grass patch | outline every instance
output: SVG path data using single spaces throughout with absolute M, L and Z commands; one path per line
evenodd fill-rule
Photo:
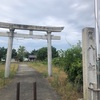
M 31 62 L 33 63 L 28 63 L 28 65 L 32 67 L 37 71 L 43 75 L 45 77 L 49 76 L 48 75 L 47 70 L 47 65 L 39 62 Z
M 6 85 L 10 82 L 11 82 L 11 81 L 14 77 L 18 68 L 18 64 L 16 63 L 11 63 L 10 71 L 10 75 L 9 78 L 4 78 L 5 69 L 5 65 L 1 63 L 0 64 L 0 88 L 4 87 Z
M 46 78 L 54 89 L 55 89 L 60 96 L 61 96 L 62 100 L 77 100 L 77 99 L 82 97 L 82 93 L 77 92 L 76 87 L 75 87 L 70 83 L 68 82 L 66 73 L 60 68 L 58 67 L 53 66 L 52 69 L 53 73 L 52 77 L 48 77 L 47 69 L 47 65 L 43 63 L 39 62 L 35 62 L 31 63 L 28 63 L 28 65 L 34 68 L 39 72 L 45 77 L 46 77 Z

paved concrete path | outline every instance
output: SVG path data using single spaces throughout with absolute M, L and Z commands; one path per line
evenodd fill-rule
M 33 100 L 33 94 L 32 96 L 33 90 L 33 86 L 32 88 L 33 82 L 35 82 L 36 80 L 37 84 L 37 100 L 61 100 L 60 98 L 54 91 L 50 86 L 48 82 L 43 78 L 42 78 L 41 74 L 34 70 L 35 69 L 30 68 L 26 65 L 24 64 L 20 64 L 22 65 L 19 65 L 18 71 L 16 75 L 16 76 L 11 83 L 4 88 L 0 90 L 0 100 L 16 100 L 16 84 L 17 82 L 21 82 L 21 88 L 20 92 L 21 92 L 20 100 Z

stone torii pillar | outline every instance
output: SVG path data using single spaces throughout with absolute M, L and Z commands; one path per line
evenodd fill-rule
M 11 34 L 8 39 L 8 46 L 6 59 L 5 70 L 5 78 L 8 78 L 10 73 L 10 65 L 12 53 L 13 40 L 14 29 L 10 29 L 10 32 Z
M 47 32 L 47 46 L 48 46 L 47 50 L 48 54 L 47 52 L 48 56 L 48 75 L 51 76 L 52 76 L 52 54 L 51 41 L 51 32 Z

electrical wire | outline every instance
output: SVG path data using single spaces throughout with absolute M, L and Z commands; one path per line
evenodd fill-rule
M 68 41 L 66 37 L 65 38 L 66 42 L 72 47 L 74 46 Z

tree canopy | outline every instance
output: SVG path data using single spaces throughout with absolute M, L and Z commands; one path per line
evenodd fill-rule
M 0 47 L 0 62 L 2 58 L 3 59 L 5 60 L 6 58 L 7 49 L 3 47 Z
M 37 56 L 38 60 L 42 60 L 42 61 L 47 59 L 47 47 L 42 47 L 44 48 L 40 48 L 37 52 Z M 52 46 L 52 58 L 58 57 L 58 53 L 55 47 Z
M 26 51 L 24 46 L 19 46 L 17 53 L 17 56 L 20 61 L 23 61 L 23 59 L 25 55 L 25 51 Z
M 16 49 L 12 49 L 12 58 L 16 58 L 17 57 L 17 53 Z

